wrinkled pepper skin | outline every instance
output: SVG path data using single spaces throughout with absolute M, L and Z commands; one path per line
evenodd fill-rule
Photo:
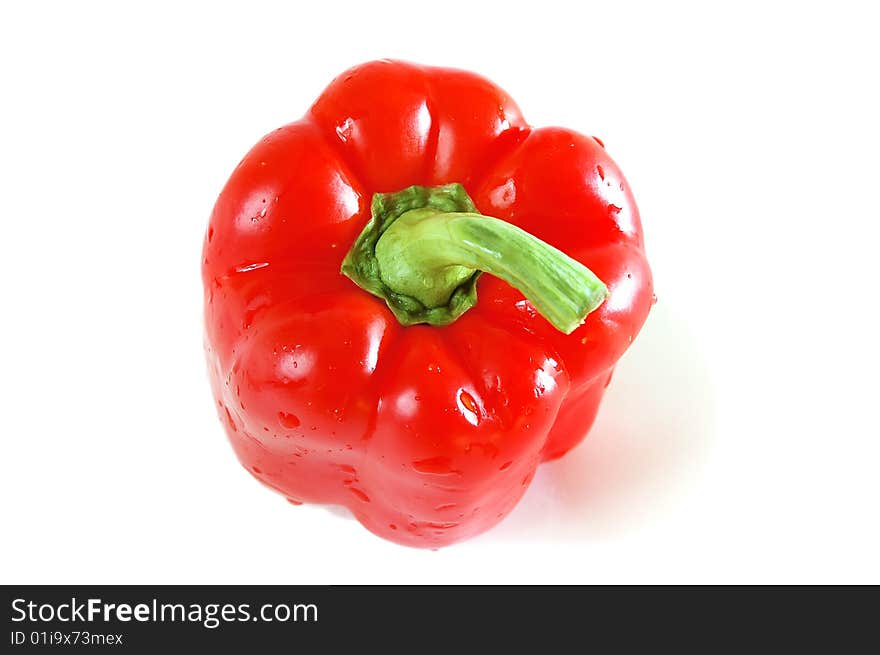
M 217 200 L 206 235 L 202 270 L 205 293 L 206 347 L 215 404 L 239 461 L 260 481 L 296 503 L 345 505 L 365 527 L 380 536 L 404 545 L 436 548 L 476 535 L 498 523 L 519 502 L 541 461 L 560 457 L 581 441 L 593 422 L 616 363 L 641 328 L 652 304 L 652 281 L 644 250 L 639 214 L 627 182 L 598 139 L 561 128 L 531 128 L 510 96 L 487 80 L 468 72 L 383 60 L 354 67 L 333 80 L 304 117 L 265 136 L 240 162 Z M 588 266 L 606 285 L 610 295 L 569 336 L 553 328 L 517 290 L 489 274 L 478 279 L 478 303 L 450 326 L 401 326 L 381 299 L 366 293 L 339 272 L 342 259 L 368 220 L 373 193 L 461 182 L 481 213 L 513 223 Z

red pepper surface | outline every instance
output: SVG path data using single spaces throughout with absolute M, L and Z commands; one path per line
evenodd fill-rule
M 204 244 L 206 344 L 212 386 L 220 416 L 239 461 L 259 480 L 293 502 L 345 505 L 369 531 L 404 545 L 435 548 L 476 535 L 498 523 L 522 497 L 541 461 L 560 457 L 581 441 L 592 424 L 615 364 L 643 325 L 652 303 L 652 281 L 644 250 L 639 214 L 627 182 L 598 139 L 561 128 L 531 128 L 510 96 L 486 79 L 468 72 L 383 60 L 354 67 L 333 80 L 304 117 L 265 136 L 240 162 L 216 202 Z M 502 253 L 484 247 L 503 269 L 507 257 L 520 258 L 522 279 L 542 275 L 542 261 L 572 262 L 605 283 L 596 310 L 566 326 L 555 326 L 535 309 L 542 290 L 525 295 L 499 276 L 477 273 L 460 284 L 472 303 L 432 324 L 403 324 L 400 306 L 393 312 L 389 301 L 339 271 L 371 223 L 371 204 L 391 204 L 409 192 L 410 198 L 450 193 L 482 214 L 519 228 L 571 257 L 530 249 L 505 232 L 491 236 Z M 461 226 L 479 228 L 470 209 L 436 213 L 431 235 L 403 231 L 379 263 L 379 277 L 415 252 L 442 260 L 444 217 L 464 216 Z M 470 270 L 433 263 L 435 268 L 413 274 L 428 292 L 441 283 L 458 284 Z M 419 315 L 432 311 L 429 302 L 409 301 Z M 454 281 L 435 279 L 454 269 L 460 274 Z M 548 304 L 566 300 L 554 286 Z

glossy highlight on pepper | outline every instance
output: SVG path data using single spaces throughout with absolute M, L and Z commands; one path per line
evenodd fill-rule
M 486 79 L 463 71 L 384 60 L 356 66 L 333 80 L 304 117 L 265 136 L 238 165 L 217 200 L 204 243 L 206 349 L 217 410 L 240 462 L 259 480 L 293 502 L 345 505 L 370 531 L 400 544 L 435 548 L 476 535 L 498 523 L 524 494 L 539 462 L 561 456 L 582 440 L 592 423 L 615 364 L 641 328 L 651 306 L 652 288 L 637 208 L 624 177 L 599 140 L 562 128 L 531 128 L 509 96 Z

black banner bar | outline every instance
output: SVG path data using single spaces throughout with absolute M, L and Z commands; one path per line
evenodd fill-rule
M 877 643 L 872 626 L 878 606 L 877 588 L 631 587 L 399 587 L 99 586 L 24 586 L 0 588 L 6 623 L 0 650 L 12 653 L 35 649 L 145 652 L 217 649 L 256 653 L 261 648 L 284 647 L 289 653 L 304 646 L 331 653 L 368 647 L 382 651 L 421 651 L 421 644 L 452 651 L 470 652 L 475 643 L 486 643 L 496 652 L 506 645 L 519 650 L 527 640 L 537 640 L 544 651 L 579 643 L 583 648 L 613 643 L 616 649 L 629 650 L 650 643 L 676 648 L 691 643 L 713 649 L 720 645 L 791 648 L 794 643 L 824 644 L 838 652 L 846 645 Z

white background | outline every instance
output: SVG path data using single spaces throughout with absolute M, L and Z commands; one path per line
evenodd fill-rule
M 878 203 L 880 146 L 876 23 L 863 3 L 732 3 L 728 9 L 665 3 L 443 2 L 434 3 L 241 3 L 237 9 L 213 3 L 4 3 L 0 15 L 0 155 L 2 311 L 0 503 L 0 583 L 880 582 L 878 379 Z M 564 460 L 544 467 L 520 506 L 503 524 L 480 538 L 436 552 L 398 548 L 323 507 L 293 507 L 255 482 L 236 462 L 213 410 L 202 355 L 200 252 L 206 222 L 216 195 L 238 160 L 261 135 L 300 116 L 333 76 L 354 64 L 383 56 L 476 70 L 508 89 L 534 125 L 561 124 L 601 137 L 627 175 L 640 204 L 659 302 L 616 376 L 591 437 Z

